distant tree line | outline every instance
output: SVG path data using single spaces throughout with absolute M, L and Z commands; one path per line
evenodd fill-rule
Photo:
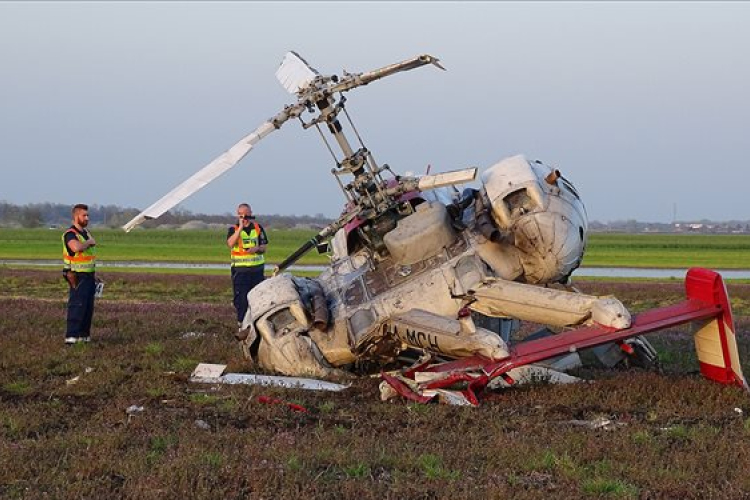
M 634 233 L 651 232 L 668 233 L 685 232 L 750 234 L 750 220 L 717 222 L 705 220 L 665 223 L 643 222 L 630 219 L 604 223 L 592 220 L 589 225 L 591 232 L 613 232 Z M 17 205 L 0 200 L 0 226 L 32 228 L 39 227 L 63 227 L 69 225 L 71 218 L 70 210 L 72 206 L 47 202 Z M 164 225 L 172 227 L 195 221 L 199 221 L 209 224 L 231 224 L 235 222 L 235 215 L 231 213 L 215 214 L 194 213 L 189 210 L 177 208 L 164 214 L 156 220 L 148 221 L 143 224 L 146 229 Z M 124 208 L 114 205 L 89 205 L 90 224 L 115 228 L 123 226 L 141 211 L 133 207 Z M 330 223 L 331 219 L 321 214 L 300 216 L 271 214 L 272 215 L 256 215 L 265 227 L 280 229 L 299 227 L 321 228 Z
M 0 201 L 0 226 L 32 228 L 43 227 L 63 227 L 69 225 L 71 220 L 71 205 L 45 202 L 20 205 Z M 194 213 L 189 210 L 178 208 L 167 212 L 156 220 L 148 221 L 142 225 L 147 228 L 162 225 L 179 225 L 196 220 L 208 223 L 232 224 L 236 218 L 233 213 L 215 214 Z M 131 207 L 125 208 L 114 205 L 94 205 L 89 205 L 90 224 L 115 228 L 123 226 L 141 211 Z M 323 227 L 332 221 L 322 214 L 297 216 L 293 215 L 259 215 L 257 217 L 265 227 L 282 229 L 302 226 Z
M 590 222 L 589 227 L 591 232 L 641 233 L 693 233 L 716 234 L 750 234 L 750 221 L 744 220 L 714 221 L 705 219 L 690 221 L 677 221 L 669 223 L 645 222 L 630 219 L 626 220 L 611 221 L 606 223 L 595 221 Z

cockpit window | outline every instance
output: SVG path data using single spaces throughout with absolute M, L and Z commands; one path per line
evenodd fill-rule
M 516 217 L 524 214 L 533 211 L 535 207 L 535 203 L 528 194 L 525 188 L 509 194 L 503 200 L 507 207 L 512 217 Z
M 301 325 L 297 323 L 296 319 L 289 309 L 285 308 L 274 313 L 268 318 L 274 329 L 277 335 L 284 333 L 284 330 L 290 331 Z

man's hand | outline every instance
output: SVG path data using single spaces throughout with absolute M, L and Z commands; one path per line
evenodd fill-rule
M 233 231 L 231 235 L 228 237 L 227 241 L 227 245 L 229 248 L 233 248 L 237 243 L 239 238 L 240 238 L 242 228 L 240 227 Z
M 71 288 L 77 288 L 78 283 L 77 276 L 71 271 L 65 271 L 64 270 L 63 275 L 66 280 Z
M 66 243 L 68 249 L 73 252 L 82 252 L 91 247 L 95 246 L 96 242 L 92 236 L 89 236 L 89 239 L 82 242 L 77 239 L 72 239 Z

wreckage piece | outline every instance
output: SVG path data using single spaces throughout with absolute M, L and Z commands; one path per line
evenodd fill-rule
M 432 400 L 434 395 L 426 392 L 437 387 L 444 389 L 456 382 L 469 382 L 467 387 L 459 391 L 471 404 L 479 400 L 484 389 L 495 379 L 500 378 L 510 386 L 521 382 L 512 376 L 514 370 L 560 355 L 612 342 L 621 343 L 630 338 L 692 322 L 696 349 L 701 372 L 706 378 L 723 384 L 739 386 L 748 389 L 740 364 L 731 308 L 723 281 L 718 273 L 703 268 L 693 268 L 688 271 L 685 283 L 686 300 L 675 305 L 648 311 L 635 316 L 629 328 L 618 330 L 600 327 L 587 327 L 536 340 L 520 343 L 512 347 L 508 356 L 502 359 L 491 360 L 482 356 L 474 356 L 453 361 L 434 364 L 420 364 L 416 369 L 406 370 L 401 377 L 383 374 L 384 380 L 399 394 L 414 401 L 425 402 Z M 419 375 L 426 372 L 441 373 L 442 377 L 430 377 L 427 383 L 418 384 Z
M 222 374 L 228 365 L 221 364 L 199 363 L 194 370 L 188 380 L 194 383 L 219 384 L 239 384 L 254 385 L 329 391 L 342 391 L 350 386 L 326 381 L 297 377 L 274 376 L 239 373 Z
M 470 305 L 471 309 L 488 316 L 517 318 L 521 320 L 542 323 L 553 326 L 568 326 L 591 322 L 600 326 L 621 329 L 630 326 L 631 315 L 620 301 L 611 297 L 599 297 L 549 288 L 528 286 L 524 284 L 495 278 L 486 278 L 482 283 L 472 288 L 468 294 L 475 300 Z
M 248 296 L 249 300 L 253 305 L 248 311 L 242 327 L 248 334 L 241 344 L 246 357 L 253 358 L 253 346 L 258 342 L 257 352 L 255 357 L 261 368 L 289 375 L 298 375 L 325 378 L 346 378 L 347 374 L 331 366 L 309 334 L 316 322 L 327 322 L 328 318 L 321 314 L 317 318 L 309 316 L 298 287 L 305 287 L 312 280 L 296 279 L 287 273 L 264 281 L 252 289 Z
M 407 312 L 392 316 L 386 321 L 374 328 L 375 338 L 374 343 L 379 343 L 384 337 L 399 341 L 402 345 L 440 354 L 453 358 L 460 358 L 478 354 L 491 358 L 505 357 L 508 352 L 507 346 L 500 336 L 493 332 L 485 329 L 476 327 L 469 316 L 457 320 L 419 309 L 413 309 Z M 365 337 L 362 343 L 366 345 L 369 338 Z
M 350 387 L 349 385 L 339 384 L 331 382 L 307 378 L 263 375 L 240 373 L 229 373 L 216 377 L 192 377 L 188 380 L 195 383 L 216 384 L 228 384 L 232 385 L 237 384 L 253 385 L 277 387 L 297 389 L 328 391 L 338 392 L 346 389 Z
M 426 403 L 437 399 L 440 403 L 477 406 L 486 389 L 508 388 L 512 386 L 542 382 L 557 384 L 577 383 L 582 379 L 541 365 L 530 365 L 515 367 L 507 373 L 503 373 L 491 378 L 483 368 L 494 361 L 479 355 L 450 362 L 440 362 L 413 367 L 401 373 L 385 373 L 381 374 L 384 381 L 380 388 L 382 401 L 398 395 L 417 402 Z
M 695 345 L 701 373 L 707 378 L 720 383 L 748 388 L 740 364 L 731 308 L 723 281 L 717 272 L 701 268 L 693 268 L 688 271 L 685 283 L 687 300 L 672 306 L 647 311 L 635 316 L 630 327 L 622 330 L 609 330 L 598 327 L 583 328 L 543 339 L 521 343 L 513 348 L 508 358 L 485 366 L 484 370 L 492 377 L 506 372 L 513 367 L 526 365 L 564 353 L 580 350 L 610 342 L 621 342 L 629 338 L 688 323 L 693 323 Z

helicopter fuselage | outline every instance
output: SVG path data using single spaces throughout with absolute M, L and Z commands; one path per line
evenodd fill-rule
M 366 238 L 361 224 L 352 224 L 339 230 L 332 239 L 331 266 L 315 280 L 282 275 L 267 280 L 249 293 L 250 310 L 243 325 L 249 335 L 242 341 L 248 356 L 255 356 L 261 366 L 290 375 L 329 375 L 331 370 L 365 360 L 386 365 L 410 348 L 452 358 L 478 353 L 495 358 L 507 355 L 507 345 L 496 333 L 474 326 L 469 314 L 471 310 L 488 316 L 507 317 L 565 326 L 591 321 L 618 328 L 628 326 L 629 316 L 620 302 L 544 287 L 556 283 L 566 283 L 572 271 L 579 265 L 585 248 L 587 225 L 585 208 L 573 186 L 554 169 L 518 156 L 501 161 L 485 171 L 481 189 L 465 191 L 462 198 L 454 187 L 404 197 L 414 209 L 396 220 L 370 222 Z M 326 324 L 314 326 L 316 295 L 318 303 L 325 301 Z

